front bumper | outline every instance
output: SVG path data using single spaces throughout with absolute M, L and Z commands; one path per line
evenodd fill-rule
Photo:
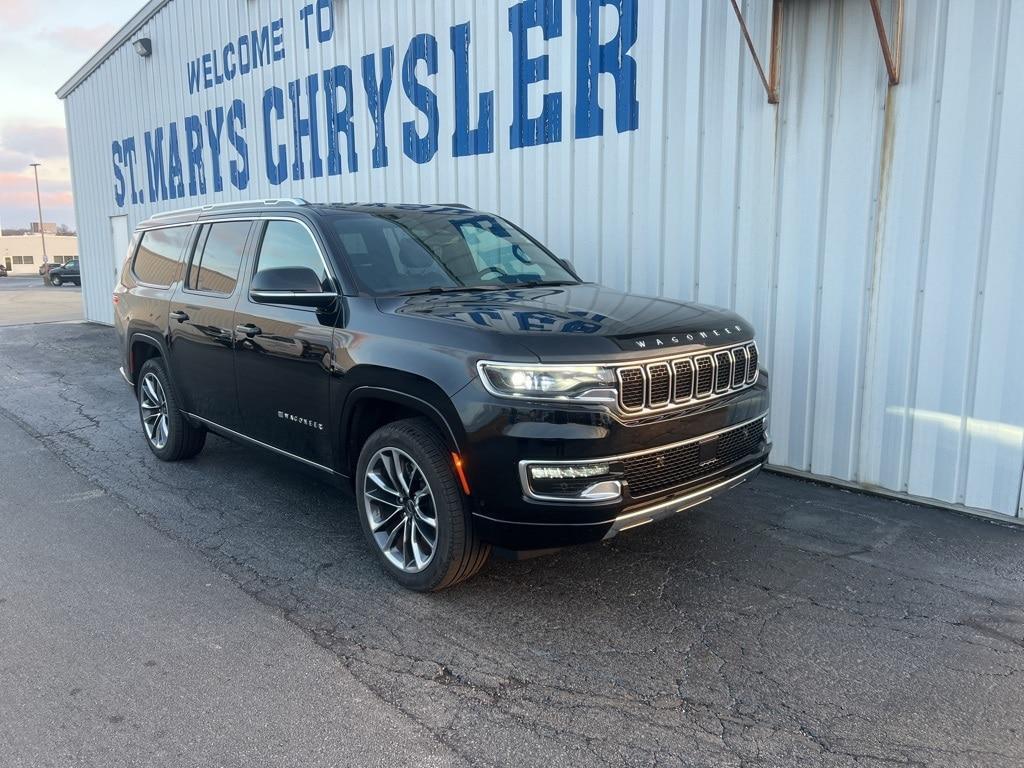
M 627 424 L 600 410 L 502 401 L 487 394 L 476 381 L 454 397 L 456 406 L 463 416 L 467 439 L 462 455 L 472 492 L 475 523 L 482 538 L 500 547 L 519 550 L 540 549 L 597 541 L 700 504 L 755 476 L 769 455 L 771 445 L 766 432 L 759 440 L 755 434 L 742 453 L 728 457 L 667 486 L 664 490 L 646 490 L 634 497 L 628 481 L 623 482 L 621 496 L 597 501 L 537 498 L 524 491 L 524 466 L 535 464 L 610 462 L 627 455 L 657 453 L 664 449 L 703 441 L 710 436 L 760 422 L 768 412 L 769 397 L 768 378 L 764 371 L 756 384 L 740 392 L 665 417 Z

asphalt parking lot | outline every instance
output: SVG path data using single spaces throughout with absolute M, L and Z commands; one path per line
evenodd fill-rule
M 702 508 L 604 543 L 523 562 L 494 561 L 478 578 L 459 588 L 429 597 L 405 592 L 386 579 L 362 539 L 351 501 L 336 489 L 283 460 L 212 437 L 198 460 L 176 465 L 158 463 L 143 443 L 131 394 L 120 379 L 111 329 L 81 323 L 0 328 L 0 489 L 7 485 L 0 520 L 0 587 L 0 636 L 20 639 L 0 645 L 0 748 L 10 765 L 296 765 L 1021 766 L 1024 758 L 1024 529 L 768 475 Z M 64 585 L 69 610 L 39 614 L 47 580 Z M 18 580 L 15 562 L 37 575 Z M 216 629 L 218 639 L 187 650 Z M 163 671 L 157 683 L 144 676 L 153 668 Z M 24 672 L 45 668 L 45 682 Z M 83 571 L 86 556 L 103 562 Z M 81 588 L 83 572 L 97 580 Z
M 83 319 L 81 287 L 67 284 L 58 288 L 44 285 L 41 277 L 6 276 L 0 279 L 0 327 L 32 323 L 77 321 Z

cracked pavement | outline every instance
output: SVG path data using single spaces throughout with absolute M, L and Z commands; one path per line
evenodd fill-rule
M 112 330 L 85 324 L 0 328 L 0 412 L 51 454 L 50 472 L 72 473 L 107 496 L 119 515 L 141 518 L 165 540 L 223 574 L 234 592 L 300 629 L 308 645 L 338 660 L 337 671 L 369 694 L 391 724 L 447 765 L 803 766 L 1021 766 L 1024 762 L 1024 529 L 767 474 L 708 505 L 607 542 L 521 562 L 494 560 L 474 581 L 439 595 L 410 594 L 387 580 L 363 540 L 350 497 L 298 465 L 212 436 L 197 461 L 163 465 L 145 448 L 132 395 L 120 378 Z M 16 471 L 20 458 L 3 450 L 4 472 Z M 359 738 L 341 709 L 335 728 Z M 392 764 L 418 763 L 396 747 Z M 279 660 L 264 648 L 259 662 L 273 667 Z M 127 733 L 109 748 L 145 735 Z M 294 708 L 281 706 L 281 717 L 298 717 Z M 182 764 L 209 764 L 193 755 Z

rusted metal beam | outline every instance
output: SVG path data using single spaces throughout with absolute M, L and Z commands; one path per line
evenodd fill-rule
M 730 0 L 740 26 L 741 32 L 752 57 L 761 80 L 766 92 L 768 102 L 776 105 L 779 101 L 779 82 L 781 65 L 782 41 L 782 0 L 773 0 L 771 38 L 769 67 L 767 75 L 757 52 L 744 17 L 737 0 Z
M 894 0 L 895 6 L 894 38 L 891 46 L 882 15 L 880 5 L 880 0 L 869 0 L 880 44 L 888 75 L 890 85 L 896 85 L 900 82 L 901 68 L 901 57 L 904 11 L 904 0 Z

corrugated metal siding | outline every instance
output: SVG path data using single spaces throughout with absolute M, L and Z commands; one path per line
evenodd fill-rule
M 604 136 L 573 141 L 577 22 L 574 2 L 563 1 L 561 36 L 545 42 L 537 29 L 529 34 L 530 54 L 550 53 L 550 82 L 530 88 L 531 113 L 539 113 L 543 91 L 563 93 L 562 142 L 511 151 L 512 53 L 507 0 L 335 0 L 337 34 L 329 47 L 305 49 L 295 3 L 172 1 L 137 34 L 154 40 L 154 56 L 144 61 L 125 45 L 68 97 L 68 112 L 88 318 L 110 323 L 110 216 L 127 212 L 132 224 L 158 210 L 216 200 L 295 195 L 317 200 L 459 201 L 508 215 L 571 259 L 587 278 L 643 292 L 734 307 L 757 325 L 774 386 L 774 463 L 794 469 L 1008 515 L 1020 515 L 1024 465 L 1024 362 L 1011 318 L 1024 278 L 1024 90 L 1010 77 L 1024 70 L 1024 3 L 907 0 L 903 82 L 890 91 L 867 3 L 815 0 L 786 2 L 781 105 L 769 106 L 727 1 L 638 0 L 639 39 L 630 51 L 638 63 L 639 130 L 616 133 L 612 77 L 601 77 Z M 252 181 L 244 194 L 229 186 L 220 195 L 119 208 L 113 203 L 110 142 L 133 134 L 141 144 L 144 130 L 229 103 L 234 96 L 247 102 Z M 263 91 L 338 63 L 353 66 L 359 173 L 271 185 L 264 174 L 261 102 Z M 432 79 L 442 113 L 438 157 L 420 166 L 402 156 L 401 124 L 418 116 L 401 89 L 400 68 L 406 45 L 420 31 L 437 36 L 440 72 Z M 183 62 L 279 15 L 285 15 L 286 60 L 190 97 Z M 495 153 L 454 159 L 451 145 L 453 76 L 448 29 L 471 21 L 471 118 L 475 125 L 477 92 L 495 89 Z M 359 67 L 361 56 L 396 46 L 396 76 L 387 113 L 389 167 L 371 168 L 372 132 Z M 771 3 L 749 1 L 744 5 L 755 39 L 766 53 Z M 615 33 L 616 13 L 602 9 L 603 40 Z

